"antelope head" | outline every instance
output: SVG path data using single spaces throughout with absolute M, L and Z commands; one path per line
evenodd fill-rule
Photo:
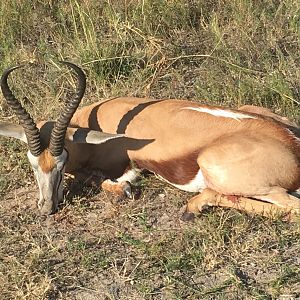
M 103 133 L 82 128 L 75 129 L 68 127 L 72 117 L 78 107 L 86 89 L 86 77 L 83 71 L 77 66 L 70 62 L 62 61 L 62 63 L 73 69 L 77 75 L 78 81 L 77 89 L 74 97 L 66 102 L 62 111 L 56 122 L 44 122 L 40 129 L 34 121 L 14 95 L 8 85 L 7 81 L 10 73 L 21 66 L 13 67 L 5 70 L 1 79 L 1 86 L 2 92 L 8 104 L 19 119 L 20 125 L 5 123 L 0 123 L 0 135 L 16 138 L 26 143 L 29 149 L 27 155 L 31 166 L 38 184 L 40 194 L 38 204 L 41 214 L 47 215 L 53 213 L 57 210 L 59 204 L 63 199 L 63 180 L 65 168 L 68 158 L 68 153 L 65 147 L 65 138 L 76 143 L 84 143 L 99 144 L 113 138 L 123 136 Z M 90 136 L 90 139 L 82 138 L 82 136 Z

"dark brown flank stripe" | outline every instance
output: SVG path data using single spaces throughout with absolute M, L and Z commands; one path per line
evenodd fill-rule
M 187 184 L 194 179 L 197 174 L 199 170 L 199 167 L 197 163 L 197 158 L 200 152 L 196 151 L 181 157 L 174 159 L 166 161 L 142 160 L 136 160 L 134 161 L 140 169 L 145 169 L 149 170 L 162 177 L 168 181 L 173 184 L 183 185 Z
M 102 103 L 93 108 L 90 113 L 88 119 L 88 128 L 91 129 L 99 131 L 103 132 L 102 131 L 101 126 L 97 118 L 97 114 L 99 109 L 102 104 Z

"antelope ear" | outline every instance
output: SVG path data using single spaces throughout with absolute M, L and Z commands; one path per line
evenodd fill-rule
M 27 145 L 27 140 L 24 129 L 23 128 L 21 125 L 18 125 L 4 122 L 0 122 L 0 134 L 1 136 L 12 137 L 20 140 L 26 143 Z
M 98 131 L 92 130 L 85 128 L 72 128 L 68 127 L 67 130 L 66 134 L 65 139 L 76 143 L 101 144 L 104 143 L 109 140 L 123 137 L 126 135 L 120 134 L 111 134 Z

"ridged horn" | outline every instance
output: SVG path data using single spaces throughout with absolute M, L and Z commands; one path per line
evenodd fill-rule
M 86 86 L 86 77 L 84 73 L 81 68 L 70 62 L 64 61 L 60 61 L 60 63 L 64 64 L 73 69 L 76 73 L 78 78 L 78 82 L 76 92 L 74 97 L 70 100 L 65 102 L 65 106 L 62 112 L 56 122 L 52 131 L 50 139 L 49 147 L 50 153 L 54 156 L 59 156 L 62 152 L 64 147 L 64 143 L 66 131 L 71 119 L 78 107 L 82 98 L 83 98 Z
M 24 129 L 28 144 L 29 149 L 32 154 L 37 157 L 42 153 L 42 147 L 40 139 L 40 135 L 39 130 L 36 125 L 34 121 L 27 111 L 22 106 L 18 99 L 16 99 L 8 85 L 8 77 L 11 72 L 25 65 L 20 65 L 18 66 L 12 67 L 5 70 L 1 78 L 1 89 L 4 97 L 9 105 L 17 116 L 19 120 L 21 125 Z

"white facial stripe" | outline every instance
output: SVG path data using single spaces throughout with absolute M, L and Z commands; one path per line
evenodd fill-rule
M 39 187 L 40 197 L 38 204 L 39 208 L 48 214 L 57 209 L 59 203 L 63 198 L 63 177 L 65 169 L 64 167 L 67 159 L 68 154 L 65 148 L 60 156 L 54 157 L 56 164 L 53 169 L 47 172 L 43 171 L 41 166 L 39 165 L 39 161 L 40 157 L 34 157 L 30 151 L 28 151 L 28 158 L 31 164 L 34 171 L 37 182 Z
M 29 150 L 27 153 L 28 158 L 30 163 L 34 169 L 37 169 L 39 164 L 39 157 L 34 156 Z
M 38 173 L 37 180 L 40 188 L 43 189 L 43 192 L 51 192 L 50 185 L 51 182 L 52 184 L 52 173 L 47 173 L 43 172 L 39 167 Z
M 167 180 L 159 175 L 157 175 L 159 178 L 165 181 L 179 189 L 182 190 L 189 192 L 200 192 L 207 187 L 202 173 L 200 169 L 199 170 L 194 179 L 193 179 L 188 183 L 183 185 L 175 184 L 172 183 Z
M 129 181 L 127 182 L 133 183 L 138 176 L 140 171 L 141 170 L 135 169 L 130 169 L 130 170 L 124 173 L 121 177 L 117 178 L 117 182 L 124 182 Z
M 219 117 L 231 118 L 236 120 L 243 119 L 256 119 L 256 117 L 252 116 L 247 114 L 230 111 L 225 110 L 221 109 L 213 109 L 205 107 L 183 107 L 185 108 L 180 108 L 182 109 L 198 111 L 199 112 L 206 113 Z
M 51 184 L 52 182 L 51 177 L 51 173 L 46 173 L 41 170 L 39 166 L 37 171 L 35 171 L 35 176 L 38 184 L 40 197 L 38 204 L 40 209 L 41 209 L 45 201 L 46 200 L 51 199 L 52 191 Z

